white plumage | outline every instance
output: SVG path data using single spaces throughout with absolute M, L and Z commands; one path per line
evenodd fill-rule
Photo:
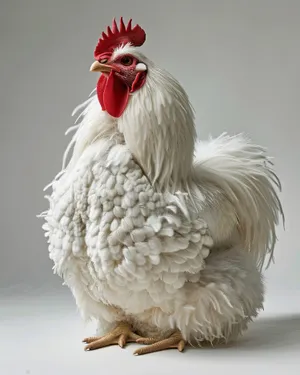
M 71 143 L 74 148 L 71 160 L 53 182 L 49 210 L 43 215 L 46 221 L 44 228 L 48 237 L 50 256 L 54 263 L 54 271 L 63 277 L 73 293 L 84 319 L 93 318 L 99 322 L 99 330 L 106 332 L 120 321 L 129 323 L 133 331 L 143 336 L 165 338 L 175 329 L 180 331 L 183 339 L 192 343 L 206 341 L 230 340 L 242 332 L 262 307 L 264 291 L 261 271 L 266 255 L 272 256 L 276 239 L 275 229 L 282 211 L 277 192 L 280 185 L 264 149 L 253 144 L 242 135 L 230 136 L 223 134 L 219 138 L 197 143 L 192 109 L 185 91 L 171 75 L 158 68 L 134 47 L 126 45 L 115 50 L 113 58 L 130 53 L 148 68 L 146 84 L 132 95 L 122 116 L 115 118 L 101 110 L 96 94 L 79 108 L 83 111 L 79 117 L 81 121 Z

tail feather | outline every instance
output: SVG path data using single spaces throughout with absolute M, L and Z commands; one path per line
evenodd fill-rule
M 264 148 L 253 144 L 242 135 L 229 136 L 224 132 L 220 137 L 206 141 L 200 141 L 196 146 L 195 169 L 196 173 L 200 180 L 214 185 L 221 189 L 232 204 L 237 216 L 239 230 L 246 248 L 256 256 L 259 267 L 263 266 L 266 256 L 269 255 L 268 267 L 273 258 L 273 254 L 276 241 L 276 227 L 279 223 L 280 216 L 284 220 L 284 214 L 278 194 L 281 189 L 281 183 L 273 169 L 273 165 Z

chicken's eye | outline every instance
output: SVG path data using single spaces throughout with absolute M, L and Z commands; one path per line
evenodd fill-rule
M 123 58 L 122 56 L 121 63 L 126 66 L 130 66 L 133 62 L 133 58 L 129 56 L 124 56 Z

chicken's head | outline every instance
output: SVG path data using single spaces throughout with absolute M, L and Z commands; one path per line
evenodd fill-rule
M 144 42 L 146 37 L 144 30 L 138 24 L 132 29 L 131 19 L 126 27 L 121 17 L 120 25 L 119 29 L 114 19 L 112 29 L 108 26 L 107 33 L 103 33 L 94 52 L 94 56 L 96 60 L 91 66 L 90 70 L 102 73 L 97 85 L 97 93 L 102 109 L 107 111 L 110 115 L 117 118 L 121 116 L 127 105 L 129 96 L 141 88 L 145 83 L 147 72 L 147 67 L 145 63 L 140 61 L 139 57 L 131 53 L 131 47 L 141 46 Z M 124 50 L 124 46 L 129 48 Z

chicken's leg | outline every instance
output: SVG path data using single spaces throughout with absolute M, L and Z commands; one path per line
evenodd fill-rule
M 174 349 L 172 348 L 178 349 L 181 353 L 184 349 L 186 343 L 181 334 L 178 330 L 171 335 L 171 336 L 167 338 L 162 340 L 150 338 L 139 338 L 135 341 L 138 343 L 144 344 L 148 345 L 148 346 L 138 349 L 134 352 L 134 355 L 139 355 L 156 352 L 159 351 L 169 349 Z
M 142 337 L 132 332 L 130 325 L 125 322 L 120 322 L 111 332 L 103 336 L 89 337 L 84 339 L 83 342 L 89 344 L 85 346 L 84 350 L 88 351 L 97 349 L 111 345 L 117 344 L 123 348 L 127 342 L 135 342 L 139 339 L 143 339 Z

